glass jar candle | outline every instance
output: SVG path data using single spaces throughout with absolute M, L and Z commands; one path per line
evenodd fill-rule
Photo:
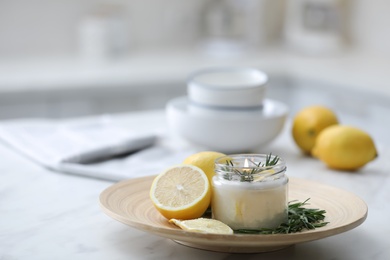
M 288 213 L 288 179 L 285 174 L 286 168 L 285 162 L 277 156 L 261 154 L 244 154 L 240 155 L 230 155 L 218 158 L 215 162 L 215 175 L 212 182 L 213 195 L 212 198 L 212 214 L 213 218 L 221 221 L 230 226 L 233 230 L 242 229 L 276 228 L 282 223 L 287 221 Z

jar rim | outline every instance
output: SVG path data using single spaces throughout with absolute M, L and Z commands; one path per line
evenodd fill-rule
M 240 176 L 241 178 L 245 176 L 250 176 L 249 181 L 257 178 L 261 176 L 268 177 L 274 177 L 285 172 L 287 167 L 284 160 L 278 156 L 270 154 L 233 154 L 220 157 L 215 160 L 215 172 L 219 175 L 230 176 L 228 179 L 233 178 L 232 176 Z M 272 162 L 276 164 L 268 165 L 266 164 Z

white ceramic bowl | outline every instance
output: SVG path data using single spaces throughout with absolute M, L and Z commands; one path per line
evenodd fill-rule
M 225 68 L 218 68 L 201 70 L 194 73 L 190 76 L 187 82 L 187 90 L 189 99 L 194 103 L 213 107 L 217 107 L 254 108 L 262 106 L 268 79 L 267 75 L 262 71 L 252 68 L 240 68 L 229 67 Z
M 195 110 L 198 112 L 193 113 L 187 97 L 180 97 L 172 100 L 167 104 L 166 109 L 168 124 L 172 132 L 177 134 L 186 140 L 209 149 L 226 153 L 247 152 L 260 147 L 272 141 L 282 131 L 288 112 L 288 107 L 284 104 L 280 102 L 268 99 L 263 100 L 263 109 L 241 109 L 243 110 L 216 109 L 209 113 L 207 111 Z

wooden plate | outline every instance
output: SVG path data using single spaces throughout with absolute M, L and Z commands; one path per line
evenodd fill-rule
M 246 253 L 263 252 L 276 250 L 299 243 L 320 239 L 334 235 L 353 229 L 365 221 L 368 209 L 364 201 L 351 193 L 337 188 L 302 179 L 290 178 L 289 187 L 289 199 L 303 201 L 309 198 L 310 208 L 317 208 L 326 210 L 326 221 L 330 223 L 324 227 L 298 233 L 286 234 L 264 235 L 241 234 L 225 235 L 199 233 L 184 231 L 169 223 L 154 207 L 149 197 L 149 191 L 154 176 L 148 176 L 119 182 L 109 187 L 100 194 L 100 205 L 105 213 L 116 220 L 135 228 L 160 236 L 171 239 L 181 244 L 196 248 L 221 252 L 235 252 Z

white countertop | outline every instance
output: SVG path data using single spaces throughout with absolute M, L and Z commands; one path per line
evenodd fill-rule
M 390 151 L 385 135 L 375 137 L 379 152 L 379 158 L 358 172 L 340 172 L 327 169 L 321 162 L 301 155 L 291 138 L 289 123 L 283 132 L 266 150 L 285 158 L 288 168 L 287 174 L 292 177 L 306 178 L 344 189 L 354 193 L 367 203 L 369 211 L 367 220 L 361 225 L 350 231 L 320 240 L 299 244 L 277 252 L 258 254 L 233 254 L 219 253 L 194 249 L 180 245 L 170 240 L 143 232 L 120 223 L 104 214 L 100 208 L 98 200 L 100 193 L 112 184 L 111 182 L 52 172 L 39 166 L 2 144 L 0 146 L 0 221 L 0 259 L 160 259 L 294 259 L 315 259 L 320 260 L 343 259 L 347 260 L 390 259 L 390 243 L 388 237 L 390 228 L 387 224 L 390 213 L 390 177 L 389 173 Z M 128 114 L 114 115 L 114 120 L 122 125 L 133 128 L 158 128 L 165 129 L 165 119 L 163 110 Z M 387 123 L 383 126 L 390 129 Z

